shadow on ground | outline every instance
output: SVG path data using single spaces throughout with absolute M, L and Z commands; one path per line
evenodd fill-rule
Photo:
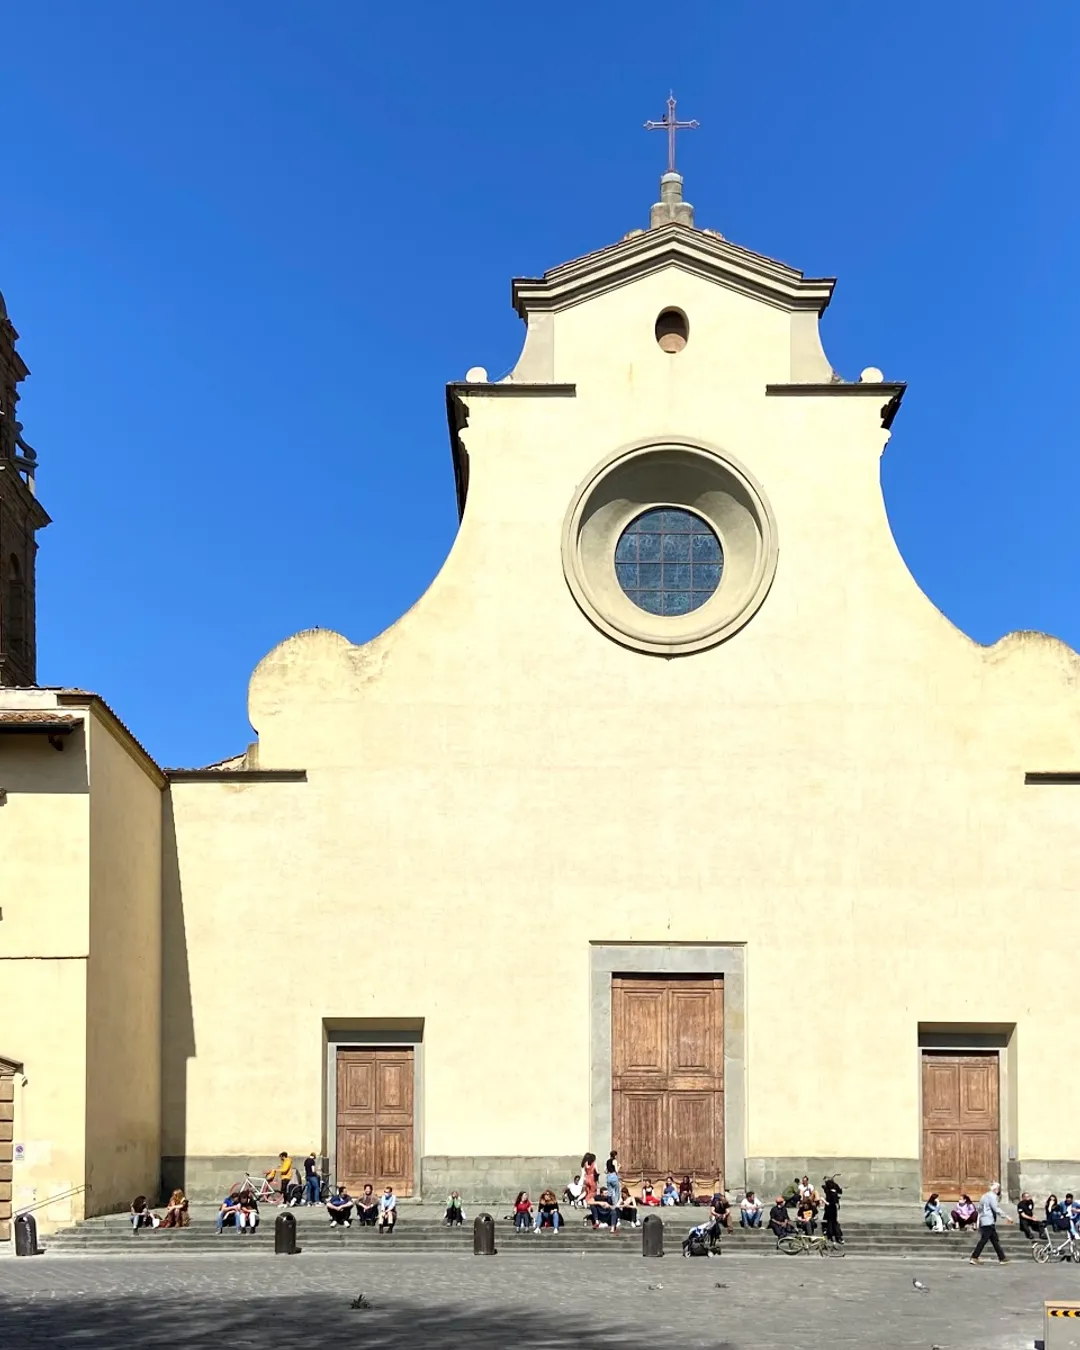
M 656 1350 L 656 1331 L 627 1329 L 620 1315 L 605 1325 L 570 1314 L 539 1315 L 535 1310 L 463 1310 L 460 1306 L 418 1305 L 393 1298 L 374 1300 L 370 1310 L 351 1310 L 349 1293 L 338 1296 L 322 1292 L 299 1294 L 294 1298 L 280 1296 L 199 1302 L 182 1297 L 40 1300 L 0 1299 L 0 1345 L 27 1350 L 38 1347 L 170 1346 L 177 1350 L 198 1350 L 202 1347 L 273 1350 L 309 1345 L 325 1350 L 363 1346 L 433 1350 L 467 1347 L 559 1350 L 563 1346 L 584 1350 L 609 1350 L 614 1343 L 629 1350 Z M 711 1350 L 736 1350 L 727 1342 L 715 1342 Z

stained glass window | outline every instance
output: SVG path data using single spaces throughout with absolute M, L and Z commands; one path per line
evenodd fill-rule
M 616 546 L 615 563 L 618 580 L 624 592 L 639 607 L 649 613 L 669 616 L 689 613 L 704 604 L 718 587 L 723 569 L 723 552 L 717 535 L 703 518 L 685 509 L 666 507 L 651 509 L 640 515 L 625 528 Z

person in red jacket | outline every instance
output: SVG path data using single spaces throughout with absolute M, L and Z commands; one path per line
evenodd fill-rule
M 517 1196 L 514 1203 L 514 1225 L 517 1232 L 529 1231 L 532 1227 L 532 1215 L 533 1207 L 526 1191 L 520 1191 Z

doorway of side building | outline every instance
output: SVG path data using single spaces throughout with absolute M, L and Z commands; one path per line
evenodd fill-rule
M 1001 1164 L 1000 1056 L 997 1051 L 922 1049 L 922 1182 L 924 1195 L 937 1191 L 943 1200 L 955 1200 L 964 1192 L 976 1199 L 1000 1176 Z
M 724 989 L 723 976 L 616 975 L 611 978 L 612 1066 L 612 1139 L 619 1148 L 620 1172 L 631 1185 L 643 1178 L 661 1182 L 666 1173 L 694 1178 L 696 1190 L 710 1187 L 724 1176 Z

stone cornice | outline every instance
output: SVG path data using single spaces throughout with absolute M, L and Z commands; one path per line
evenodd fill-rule
M 517 312 L 524 320 L 530 312 L 557 311 L 581 303 L 671 265 L 787 312 L 807 310 L 821 314 L 828 305 L 836 281 L 829 278 L 805 278 L 799 270 L 731 243 L 715 234 L 675 223 L 633 234 L 616 244 L 548 270 L 542 278 L 516 278 L 512 283 L 512 301 Z
M 303 769 L 254 769 L 234 770 L 207 768 L 169 768 L 164 770 L 165 775 L 170 783 L 213 782 L 217 783 L 240 784 L 290 782 L 307 782 L 307 771 Z
M 866 382 L 850 383 L 842 381 L 820 383 L 801 383 L 767 384 L 766 396 L 841 397 L 864 397 L 885 398 L 881 408 L 882 426 L 886 429 L 890 428 L 897 412 L 907 385 L 902 382 Z

